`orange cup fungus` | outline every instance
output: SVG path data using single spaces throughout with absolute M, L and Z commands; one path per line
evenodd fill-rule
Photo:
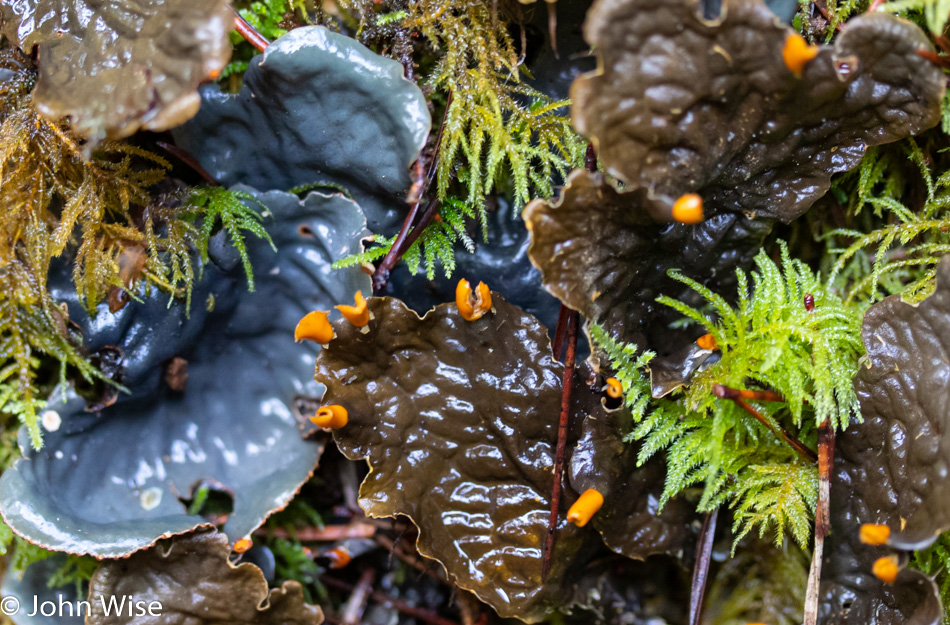
M 354 296 L 355 305 L 351 306 L 347 305 L 337 305 L 335 308 L 353 325 L 360 328 L 365 327 L 369 322 L 370 318 L 367 303 L 361 292 L 357 291 Z
M 480 318 L 491 309 L 492 305 L 491 292 L 487 285 L 483 282 L 479 282 L 474 295 L 470 284 L 466 279 L 461 279 L 457 285 L 456 294 L 456 304 L 459 312 L 464 319 L 468 321 L 473 321 Z
M 705 350 L 709 350 L 713 351 L 718 349 L 718 345 L 715 339 L 712 334 L 707 333 L 697 339 L 696 343 L 698 347 Z
M 322 554 L 330 561 L 329 566 L 330 569 L 340 569 L 345 567 L 353 560 L 351 555 L 344 547 L 337 547 Z
M 245 537 L 238 540 L 234 543 L 233 547 L 233 551 L 239 554 L 242 554 L 248 551 L 253 545 L 253 541 L 250 539 Z
M 791 33 L 786 39 L 782 53 L 783 60 L 786 66 L 796 77 L 800 77 L 807 63 L 814 59 L 817 55 L 819 50 L 818 46 L 808 44 L 800 34 L 796 33 Z
M 702 197 L 695 193 L 689 193 L 681 196 L 675 201 L 672 210 L 673 219 L 678 222 L 688 225 L 693 225 L 702 222 L 704 213 Z
M 604 502 L 603 495 L 595 489 L 587 489 L 570 508 L 567 514 L 568 521 L 579 527 L 584 527 L 590 520 L 600 509 Z
M 334 331 L 328 320 L 328 312 L 324 311 L 312 311 L 302 318 L 295 328 L 295 343 L 304 340 L 311 340 L 321 344 L 328 344 L 334 337 Z
M 899 566 L 897 557 L 892 555 L 879 558 L 875 561 L 872 567 L 873 574 L 879 579 L 887 584 L 892 584 L 895 582 L 899 572 Z
M 348 411 L 343 407 L 339 405 L 328 405 L 318 409 L 315 416 L 310 418 L 311 422 L 319 427 L 331 429 L 338 429 L 344 427 L 348 422 Z
M 622 397 L 623 393 L 623 388 L 621 382 L 617 378 L 611 377 L 606 380 L 606 393 L 610 398 L 618 399 Z
M 863 544 L 875 546 L 886 544 L 890 537 L 891 531 L 887 525 L 866 523 L 860 527 L 860 540 Z

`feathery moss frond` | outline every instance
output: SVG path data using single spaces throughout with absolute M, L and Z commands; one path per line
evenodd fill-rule
M 720 295 L 674 271 L 670 274 L 697 292 L 715 316 L 711 318 L 704 311 L 665 296 L 657 299 L 706 329 L 715 338 L 722 358 L 696 373 L 689 387 L 671 399 L 651 400 L 645 370 L 653 354 L 638 354 L 637 346 L 618 344 L 596 325 L 591 328 L 592 341 L 606 354 L 624 388 L 625 400 L 637 422 L 630 438 L 641 442 L 638 460 L 641 464 L 660 451 L 666 451 L 667 476 L 661 503 L 695 485 L 704 487 L 697 509 L 705 513 L 727 505 L 732 509 L 736 542 L 756 528 L 760 536 L 772 529 L 779 544 L 787 533 L 803 548 L 807 547 L 817 496 L 817 467 L 803 460 L 781 439 L 736 403 L 714 396 L 713 386 L 777 391 L 787 400 L 783 403 L 749 402 L 773 428 L 780 425 L 805 443 L 814 445 L 817 425 L 827 419 L 839 430 L 860 414 L 851 381 L 863 350 L 860 333 L 863 308 L 844 304 L 804 263 L 791 259 L 784 244 L 780 245 L 780 267 L 763 252 L 757 255 L 755 272 L 737 271 L 738 295 L 734 307 Z M 814 299 L 814 309 L 809 311 L 804 302 L 806 293 Z
M 263 217 L 250 206 L 255 203 L 264 208 L 253 195 L 245 192 L 207 186 L 194 188 L 187 202 L 189 212 L 193 215 L 200 215 L 201 225 L 194 243 L 198 250 L 203 264 L 208 262 L 208 245 L 219 221 L 221 226 L 228 234 L 241 259 L 250 292 L 255 290 L 252 266 L 242 231 L 246 231 L 268 242 L 273 250 L 277 251 L 272 239 L 263 226 Z
M 950 0 L 888 0 L 879 7 L 879 11 L 902 14 L 911 13 L 916 13 L 921 15 L 926 26 L 934 35 L 942 34 L 950 17 Z
M 402 256 L 411 274 L 417 274 L 423 267 L 428 280 L 435 279 L 437 265 L 441 265 L 444 275 L 450 279 L 456 267 L 454 248 L 460 242 L 470 253 L 474 252 L 474 241 L 467 231 L 468 223 L 480 217 L 471 205 L 455 198 L 449 197 L 440 204 L 438 217 L 432 221 Z M 337 269 L 365 263 L 371 263 L 385 256 L 391 249 L 397 237 L 377 237 L 368 242 L 374 245 L 359 253 L 353 254 L 334 262 L 333 268 Z M 487 224 L 481 214 L 482 238 L 487 240 Z
M 924 154 L 913 139 L 906 141 L 906 156 L 919 170 L 925 194 L 922 206 L 915 210 L 901 201 L 903 183 L 895 172 L 898 168 L 878 157 L 879 152 L 874 152 L 862 162 L 859 172 L 860 179 L 853 211 L 858 215 L 869 206 L 875 215 L 888 220 L 885 224 L 866 233 L 851 229 L 834 229 L 824 236 L 829 242 L 829 252 L 836 257 L 829 276 L 829 281 L 847 289 L 846 301 L 861 301 L 870 303 L 892 293 L 900 293 L 908 301 L 919 301 L 931 293 L 934 286 L 937 262 L 950 251 L 950 171 L 935 178 Z M 847 247 L 835 246 L 837 240 L 852 241 Z
M 708 319 L 698 310 L 666 296 L 657 299 L 705 326 L 721 350 L 722 358 L 695 376 L 688 392 L 691 410 L 707 408 L 716 402 L 711 387 L 716 384 L 745 389 L 751 387 L 777 391 L 785 397 L 794 426 L 800 429 L 806 406 L 814 416 L 816 426 L 827 418 L 836 429 L 844 429 L 852 418 L 859 418 L 860 413 L 852 382 L 863 347 L 860 331 L 863 308 L 846 304 L 802 262 L 790 258 L 786 246 L 781 244 L 781 269 L 763 251 L 754 259 L 758 270 L 751 273 L 752 283 L 750 292 L 748 275 L 738 270 L 738 306 L 733 307 L 701 285 L 675 272 L 670 274 L 697 292 L 711 305 L 717 316 L 715 320 Z M 811 295 L 815 308 L 809 312 L 804 303 L 805 295 Z

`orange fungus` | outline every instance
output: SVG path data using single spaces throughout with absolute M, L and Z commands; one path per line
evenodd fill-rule
M 298 342 L 302 340 L 311 340 L 321 344 L 329 343 L 333 339 L 334 335 L 333 329 L 328 320 L 328 312 L 322 311 L 312 311 L 302 318 L 295 328 L 295 341 Z
M 361 292 L 357 291 L 354 297 L 355 305 L 351 306 L 347 305 L 338 305 L 336 307 L 345 318 L 356 327 L 365 327 L 369 322 L 369 312 L 366 301 Z
M 580 497 L 570 508 L 567 515 L 568 521 L 579 527 L 584 527 L 599 510 L 604 502 L 603 495 L 595 489 L 587 489 Z
M 457 285 L 456 294 L 456 304 L 460 314 L 466 321 L 473 321 L 480 318 L 491 309 L 492 305 L 491 293 L 487 285 L 480 281 L 474 294 L 470 284 L 466 279 L 461 279 Z
M 338 429 L 344 427 L 348 422 L 348 411 L 343 407 L 339 405 L 328 405 L 318 409 L 315 416 L 310 418 L 313 423 L 319 427 L 331 429 Z

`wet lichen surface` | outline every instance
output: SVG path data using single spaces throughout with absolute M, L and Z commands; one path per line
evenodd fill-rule
M 483 625 L 510 623 L 625 625 L 945 625 L 950 622 L 950 133 L 950 45 L 945 0 L 846 2 L 763 0 L 412 0 L 122 1 L 14 0 L 0 6 L 0 505 L 1 611 L 16 623 Z

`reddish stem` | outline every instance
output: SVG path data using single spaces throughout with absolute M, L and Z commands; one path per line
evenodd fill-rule
M 571 310 L 566 306 L 562 304 L 559 310 L 559 315 L 557 323 L 552 347 L 555 359 L 560 359 L 563 351 L 564 340 L 567 332 L 567 324 Z
M 261 52 L 263 52 L 270 43 L 266 38 L 232 8 L 235 17 L 234 22 L 235 29 L 245 40 Z
M 689 625 L 700 625 L 704 600 L 711 561 L 717 523 L 718 509 L 706 514 L 698 540 L 697 551 L 692 578 L 689 612 Z
M 546 537 L 542 560 L 542 580 L 546 579 L 550 568 L 560 504 L 562 476 L 566 452 L 566 446 L 570 412 L 570 400 L 573 383 L 574 367 L 579 321 L 579 314 L 575 311 L 570 311 L 567 323 L 567 346 L 564 361 L 564 368 L 560 416 L 558 424 L 558 435 L 555 455 L 554 478 L 551 500 L 551 508 L 549 520 L 548 533 Z
M 285 539 L 292 538 L 304 542 L 329 542 L 352 538 L 371 538 L 375 536 L 377 529 L 374 525 L 366 523 L 352 523 L 344 525 L 330 525 L 322 528 L 312 527 L 299 528 L 291 532 L 282 527 L 262 528 L 254 532 L 256 536 L 272 536 Z
M 817 625 L 819 591 L 822 565 L 824 541 L 830 530 L 830 486 L 832 475 L 835 438 L 835 431 L 827 419 L 820 425 L 818 433 L 818 449 L 819 487 L 815 521 L 815 541 L 807 587 L 803 625 Z
M 806 460 L 812 463 L 818 462 L 817 454 L 780 426 L 774 425 L 767 419 L 742 399 L 740 391 L 720 384 L 714 384 L 712 388 L 713 394 L 722 399 L 730 399 L 761 423 L 790 446 Z
M 174 145 L 161 141 L 155 143 L 170 154 L 177 158 L 196 172 L 209 186 L 219 186 L 219 184 L 200 164 L 190 153 Z
M 400 230 L 389 251 L 377 267 L 373 275 L 372 282 L 374 291 L 380 291 L 388 282 L 392 270 L 408 249 L 426 227 L 438 213 L 439 203 L 435 199 L 428 205 L 419 222 L 414 225 L 421 201 L 434 179 L 437 168 L 440 147 L 447 117 L 454 95 L 449 91 L 447 98 L 445 108 L 434 145 L 434 153 L 428 168 L 424 184 L 421 189 L 416 189 L 414 184 L 410 192 L 409 201 L 415 200 Z

